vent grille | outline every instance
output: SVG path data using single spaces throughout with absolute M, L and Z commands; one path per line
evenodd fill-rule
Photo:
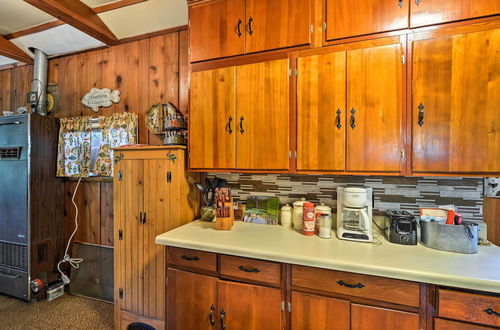
M 9 148 L 0 148 L 0 159 L 19 159 L 21 155 L 21 147 L 13 147 Z
M 0 265 L 6 266 L 19 269 L 26 270 L 28 265 L 27 260 L 27 247 L 22 245 L 0 242 Z

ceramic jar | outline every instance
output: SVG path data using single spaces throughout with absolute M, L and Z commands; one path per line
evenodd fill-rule
M 292 227 L 292 217 L 293 207 L 288 204 L 287 204 L 281 208 L 281 215 L 280 222 L 283 227 L 287 227 L 288 228 Z
M 305 198 L 301 198 L 301 200 L 295 201 L 293 204 L 293 217 L 292 215 L 293 221 L 293 225 L 294 229 L 299 230 L 303 229 L 302 228 L 303 214 L 303 204 L 306 203 Z

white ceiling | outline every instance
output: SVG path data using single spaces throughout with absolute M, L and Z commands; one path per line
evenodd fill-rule
M 148 0 L 147 1 L 99 14 L 102 20 L 119 39 L 140 35 L 187 24 L 187 0 Z M 37 47 L 51 56 L 102 46 L 102 43 L 65 24 L 51 29 L 10 40 L 25 50 L 29 47 Z M 54 20 L 55 18 L 21 0 L 0 0 L 0 34 L 6 34 L 16 32 Z M 116 1 L 115 0 L 81 0 L 91 8 Z M 15 61 L 0 57 L 0 65 L 14 63 Z

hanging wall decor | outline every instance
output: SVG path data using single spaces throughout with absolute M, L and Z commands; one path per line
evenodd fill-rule
M 111 90 L 106 88 L 102 89 L 92 88 L 89 93 L 86 94 L 82 99 L 82 103 L 86 106 L 90 108 L 95 112 L 98 112 L 99 107 L 110 107 L 114 103 L 120 103 L 120 91 L 116 90 L 111 91 Z

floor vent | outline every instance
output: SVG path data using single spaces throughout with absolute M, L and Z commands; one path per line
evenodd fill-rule
M 10 243 L 0 242 L 0 265 L 14 268 L 24 270 L 26 270 L 28 266 L 27 259 L 27 247 L 22 245 L 12 244 Z
M 0 159 L 19 159 L 21 155 L 21 147 L 13 147 L 9 148 L 0 148 Z

